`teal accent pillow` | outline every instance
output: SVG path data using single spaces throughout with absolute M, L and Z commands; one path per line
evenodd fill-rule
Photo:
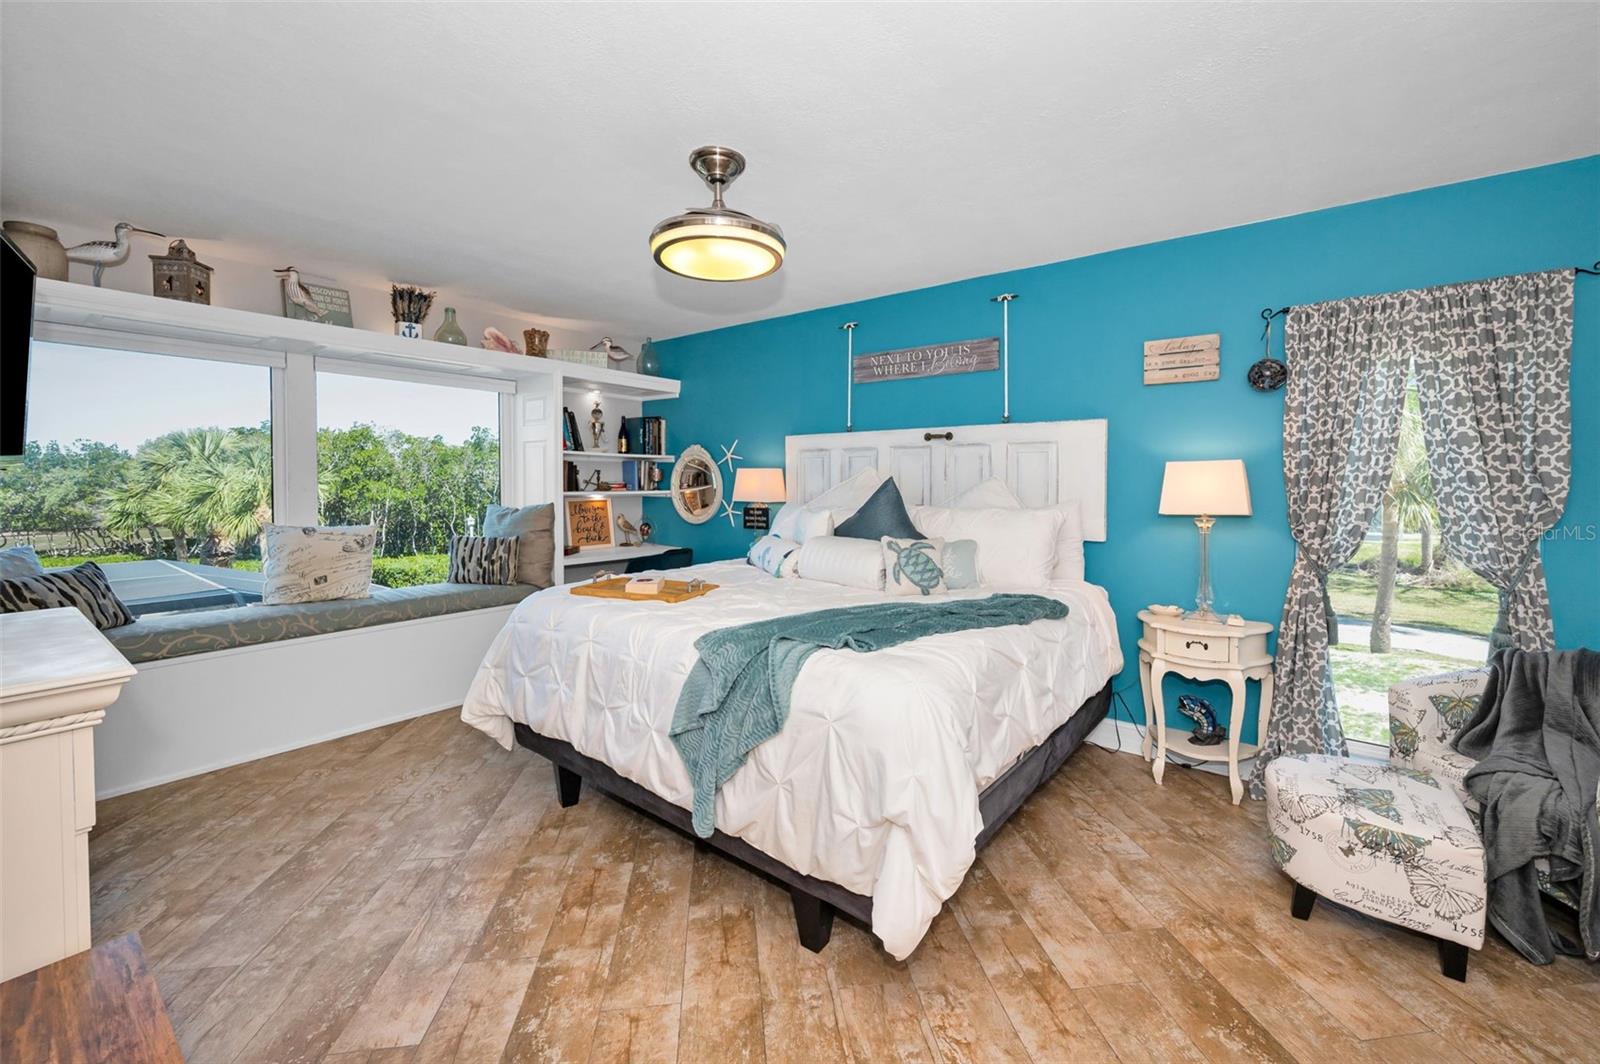
M 941 559 L 946 587 L 952 591 L 980 586 L 977 571 L 977 541 L 969 539 L 945 541 Z
M 912 524 L 897 485 L 892 477 L 883 482 L 856 512 L 835 527 L 834 534 L 841 537 L 880 540 L 885 536 L 899 539 L 920 539 L 925 537 Z

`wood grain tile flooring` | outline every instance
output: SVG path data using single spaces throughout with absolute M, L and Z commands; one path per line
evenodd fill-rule
M 1526 964 L 1497 939 L 1472 957 L 1468 984 L 1442 979 L 1431 942 L 1322 904 L 1307 923 L 1289 917 L 1289 885 L 1267 857 L 1260 804 L 1231 807 L 1223 778 L 1173 769 L 1157 789 L 1139 757 L 1086 747 L 1000 832 L 908 962 L 893 962 L 866 933 L 841 921 L 823 955 L 800 949 L 784 892 L 589 789 L 574 809 L 558 807 L 549 763 L 522 750 L 503 751 L 448 711 L 101 803 L 91 847 L 94 928 L 97 941 L 139 931 L 190 1064 L 281 1062 L 369 1064 L 518 1061 L 612 1062 L 1325 1061 L 1347 1064 L 1600 1060 L 1600 970 L 1569 958 L 1543 969 Z

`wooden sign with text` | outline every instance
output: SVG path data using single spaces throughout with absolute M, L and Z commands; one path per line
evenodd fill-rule
M 567 544 L 578 548 L 595 547 L 608 547 L 613 544 L 611 506 L 609 498 L 568 500 L 566 504 L 568 524 Z
M 1149 341 L 1144 343 L 1144 381 L 1145 385 L 1217 380 L 1220 374 L 1220 334 L 1201 335 Z
M 909 379 L 993 370 L 999 367 L 999 342 L 996 336 L 853 356 L 853 383 Z

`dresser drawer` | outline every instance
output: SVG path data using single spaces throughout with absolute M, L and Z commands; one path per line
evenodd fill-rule
M 1229 636 L 1217 634 L 1195 634 L 1158 630 L 1162 657 L 1211 662 L 1224 663 L 1230 661 L 1230 645 L 1232 640 Z

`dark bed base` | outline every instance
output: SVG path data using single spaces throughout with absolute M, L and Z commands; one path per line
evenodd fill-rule
M 800 943 L 818 953 L 829 943 L 835 913 L 870 931 L 872 901 L 837 884 L 802 874 L 744 841 L 718 830 L 706 840 L 693 835 L 691 813 L 616 773 L 611 767 L 579 752 L 568 743 L 541 735 L 519 722 L 514 725 L 518 743 L 554 762 L 560 804 L 567 808 L 577 803 L 583 781 L 688 837 L 787 889 L 791 895 Z M 975 841 L 980 850 L 1037 787 L 1045 783 L 1079 746 L 1110 709 L 1111 687 L 1109 683 L 1088 699 L 1072 717 L 980 793 L 980 809 L 984 825 Z

